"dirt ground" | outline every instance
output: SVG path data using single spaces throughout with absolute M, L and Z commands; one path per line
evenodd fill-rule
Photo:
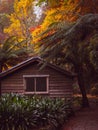
M 75 115 L 72 117 L 70 119 L 64 126 L 63 130 L 98 130 L 98 99 L 97 99 L 98 97 L 93 97 L 95 98 L 89 97 L 90 103 L 90 108 L 86 108 L 84 109 L 82 108 L 77 111 L 75 111 Z

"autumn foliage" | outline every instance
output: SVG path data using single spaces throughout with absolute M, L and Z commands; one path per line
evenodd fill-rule
M 71 22 L 71 23 L 76 21 L 77 19 L 83 15 L 90 13 L 98 13 L 98 7 L 95 5 L 98 5 L 98 1 L 95 1 L 95 2 L 92 0 L 91 1 L 87 0 L 82 1 L 80 0 L 65 0 L 67 1 L 62 0 L 58 1 L 60 0 L 53 0 L 55 1 L 49 0 L 48 1 L 47 11 L 45 13 L 45 18 L 42 23 L 40 28 L 35 28 L 32 32 L 32 34 L 35 38 L 36 40 L 36 35 L 38 35 L 44 31 L 53 23 L 60 22 L 64 21 Z

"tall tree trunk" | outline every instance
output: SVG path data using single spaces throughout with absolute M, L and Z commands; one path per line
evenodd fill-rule
M 0 63 L 0 74 L 2 71 L 2 63 Z M 0 97 L 1 95 L 1 77 L 0 79 Z
M 1 96 L 1 77 L 0 79 L 0 98 Z
M 78 75 L 77 79 L 78 77 L 78 82 L 79 86 L 82 96 L 82 107 L 89 107 L 89 102 L 87 96 L 85 87 L 83 74 L 83 70 L 81 66 L 77 66 L 76 69 L 76 71 Z
M 0 74 L 2 71 L 2 64 L 0 60 Z

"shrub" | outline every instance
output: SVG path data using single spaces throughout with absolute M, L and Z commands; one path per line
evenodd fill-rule
M 73 90 L 74 94 L 80 94 L 81 93 L 79 87 L 78 83 L 74 83 L 73 86 Z
M 82 104 L 82 97 L 81 96 L 77 96 L 73 98 L 73 106 L 74 110 L 77 110 L 81 108 Z
M 93 95 L 98 96 L 98 84 L 94 86 L 93 86 L 90 91 L 90 94 Z
M 44 97 L 45 98 L 35 96 L 31 97 L 23 96 L 24 95 L 12 94 L 5 94 L 7 95 L 3 95 L 0 99 L 0 130 L 33 130 L 37 129 L 38 130 L 40 128 L 44 128 L 48 130 L 56 129 L 62 125 L 68 118 L 69 116 L 72 112 L 70 104 L 66 99 L 66 104 L 64 100 L 57 98 L 53 99 Z

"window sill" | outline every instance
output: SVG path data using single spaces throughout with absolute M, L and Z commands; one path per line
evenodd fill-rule
M 24 94 L 33 94 L 31 95 L 38 94 L 38 95 L 43 94 L 41 95 L 49 94 L 49 92 L 24 92 Z

